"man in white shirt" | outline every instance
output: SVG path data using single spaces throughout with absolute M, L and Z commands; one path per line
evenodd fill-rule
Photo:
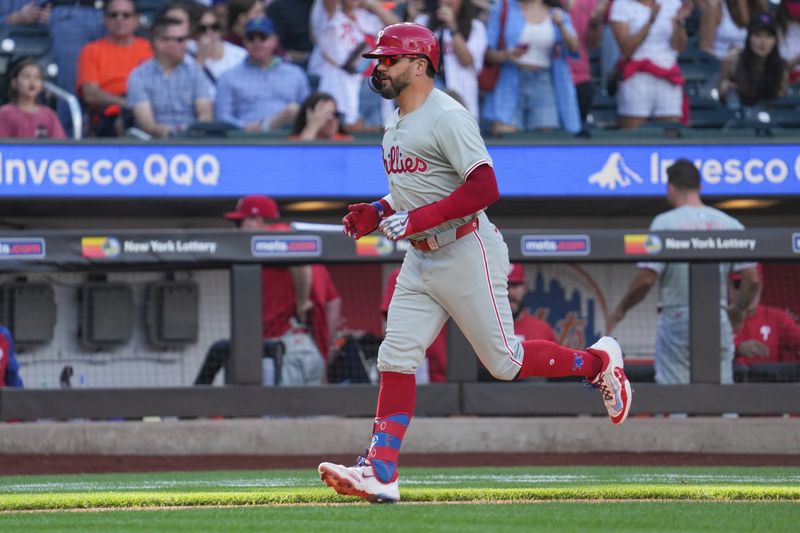
M 660 384 L 688 384 L 690 379 L 689 326 L 689 263 L 663 263 L 643 262 L 638 264 L 639 272 L 631 282 L 626 293 L 609 318 L 607 328 L 609 336 L 629 310 L 643 300 L 657 280 L 659 282 L 659 309 L 655 354 L 655 381 Z M 682 158 L 667 169 L 668 179 L 667 199 L 674 208 L 655 217 L 650 227 L 650 231 L 691 230 L 741 230 L 745 228 L 739 221 L 719 210 L 704 204 L 700 197 L 700 175 L 693 163 Z M 760 281 L 755 263 L 720 264 L 720 307 L 721 383 L 732 383 L 733 339 L 733 331 L 741 327 L 745 311 L 755 297 Z M 742 273 L 742 285 L 734 303 L 729 306 L 727 296 L 727 278 L 730 270 Z

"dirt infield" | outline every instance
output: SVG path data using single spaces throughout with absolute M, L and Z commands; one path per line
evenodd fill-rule
M 315 468 L 319 462 L 330 461 L 349 464 L 354 462 L 355 457 L 338 455 L 324 456 L 214 455 L 198 456 L 56 455 L 0 454 L 0 475 L 72 474 L 91 473 L 223 470 L 260 470 L 286 468 Z M 800 455 L 703 454 L 661 453 L 644 454 L 626 453 L 582 454 L 476 453 L 441 454 L 403 454 L 403 466 L 579 466 L 583 465 L 696 466 L 800 466 Z

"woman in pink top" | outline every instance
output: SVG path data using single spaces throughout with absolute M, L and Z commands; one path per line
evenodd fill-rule
M 55 138 L 62 139 L 66 137 L 64 130 L 55 113 L 50 107 L 39 105 L 38 100 L 43 90 L 42 72 L 38 64 L 30 59 L 23 59 L 12 69 L 8 91 L 10 103 L 0 107 L 0 138 Z

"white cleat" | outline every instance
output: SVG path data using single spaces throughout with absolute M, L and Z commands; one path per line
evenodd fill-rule
M 597 353 L 603 360 L 603 366 L 601 372 L 588 383 L 601 391 L 606 408 L 613 424 L 618 425 L 625 421 L 630 409 L 632 398 L 632 390 L 629 381 L 625 375 L 622 349 L 616 339 L 605 335 L 593 345 L 586 349 Z
M 375 476 L 372 465 L 360 456 L 356 466 L 351 467 L 325 462 L 321 463 L 318 468 L 321 480 L 340 494 L 360 497 L 372 503 L 394 503 L 400 500 L 398 479 L 388 483 L 383 483 Z

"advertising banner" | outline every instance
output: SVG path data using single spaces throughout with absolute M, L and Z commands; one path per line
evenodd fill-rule
M 389 190 L 379 146 L 349 145 L 219 145 L 197 144 L 172 145 L 140 144 L 130 145 L 0 144 L 0 197 L 237 197 L 257 190 L 276 197 L 321 198 L 381 197 Z M 726 196 L 800 195 L 800 148 L 794 144 L 636 145 L 571 145 L 489 146 L 501 193 L 505 197 L 525 196 L 584 197 L 664 196 L 666 179 L 665 169 L 677 158 L 690 158 L 701 171 L 704 194 Z M 404 161 L 408 154 L 393 154 L 393 160 Z

